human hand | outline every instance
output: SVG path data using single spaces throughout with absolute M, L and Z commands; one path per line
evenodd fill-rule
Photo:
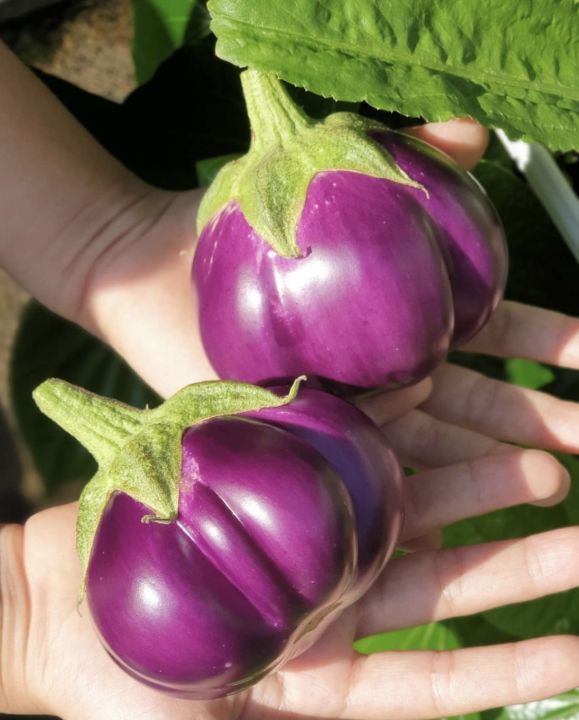
M 538 698 L 576 685 L 575 659 L 579 649 L 575 638 L 548 638 L 514 645 L 440 653 L 413 652 L 385 653 L 366 658 L 353 651 L 353 640 L 363 635 L 466 614 L 567 589 L 578 582 L 579 537 L 574 529 L 565 529 L 526 539 L 457 549 L 416 552 L 391 561 L 370 592 L 330 628 L 316 646 L 246 692 L 215 702 L 180 701 L 141 685 L 118 668 L 98 642 L 86 605 L 76 608 L 81 574 L 74 541 L 76 504 L 40 512 L 22 528 L 8 525 L 0 533 L 0 552 L 2 612 L 5 619 L 0 658 L 10 658 L 0 669 L 0 710 L 55 713 L 67 720 L 217 718 L 288 718 L 292 717 L 429 718 Z M 444 524 L 493 509 L 522 502 L 554 503 L 565 494 L 569 481 L 565 471 L 551 456 L 535 451 L 516 450 L 508 454 L 491 456 L 473 462 L 426 472 L 406 479 L 407 514 L 402 543 L 429 535 Z M 543 671 L 561 651 L 567 653 L 563 670 Z M 397 414 L 408 412 L 402 392 L 388 408 Z

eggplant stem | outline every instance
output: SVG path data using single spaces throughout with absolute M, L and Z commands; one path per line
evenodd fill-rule
M 294 102 L 279 80 L 271 74 L 252 69 L 248 69 L 240 75 L 249 118 L 252 130 L 252 148 L 258 148 L 265 149 L 273 145 L 279 144 L 283 145 L 287 140 L 311 126 L 314 122 Z
M 144 420 L 143 412 L 114 400 L 100 397 L 64 381 L 50 378 L 33 391 L 34 399 L 40 410 L 81 443 L 93 456 L 101 466 L 110 461 L 129 438 L 139 431 Z

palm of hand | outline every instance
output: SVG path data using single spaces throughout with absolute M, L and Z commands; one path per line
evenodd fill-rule
M 523 502 L 549 503 L 561 498 L 568 481 L 562 468 L 544 452 L 503 450 L 474 461 L 426 471 L 406 480 L 408 512 L 402 540 L 405 545 L 423 550 L 392 561 L 368 594 L 337 621 L 311 650 L 294 660 L 247 692 L 218 701 L 192 702 L 175 699 L 146 688 L 129 677 L 112 662 L 97 639 L 85 605 L 77 608 L 80 568 L 74 546 L 75 504 L 38 513 L 26 526 L 24 552 L 32 608 L 28 646 L 34 654 L 40 649 L 45 674 L 35 678 L 34 695 L 56 702 L 46 709 L 77 720 L 107 718 L 248 718 L 331 717 L 434 718 L 498 704 L 530 699 L 573 685 L 572 677 L 543 675 L 541 680 L 524 687 L 524 678 L 533 668 L 533 664 L 560 652 L 579 654 L 579 647 L 574 638 L 550 638 L 507 646 L 445 653 L 419 652 L 383 653 L 365 658 L 353 651 L 353 640 L 365 635 L 484 610 L 492 607 L 566 589 L 576 584 L 575 560 L 579 552 L 578 535 L 570 528 L 530 539 L 448 550 L 435 549 L 438 528 L 447 523 L 497 507 Z M 397 415 L 403 410 L 399 401 L 382 412 Z M 547 557 L 551 574 L 536 572 Z M 574 557 L 557 551 L 564 547 L 573 548 Z M 492 583 L 498 576 L 510 579 L 508 583 Z
M 76 503 L 38 513 L 26 525 L 25 560 L 29 583 L 32 590 L 32 604 L 39 612 L 33 615 L 30 630 L 33 647 L 37 647 L 36 639 L 46 634 L 52 638 L 47 654 L 42 659 L 46 672 L 43 678 L 35 678 L 49 687 L 34 687 L 37 696 L 58 698 L 57 705 L 45 709 L 78 719 L 169 718 L 176 720 L 198 718 L 239 718 L 243 709 L 249 717 L 256 717 L 257 709 L 249 710 L 256 705 L 261 706 L 265 717 L 274 717 L 282 709 L 289 689 L 294 697 L 296 710 L 308 704 L 314 716 L 328 711 L 330 701 L 335 707 L 335 717 L 346 702 L 348 683 L 355 661 L 352 645 L 356 634 L 357 614 L 355 608 L 349 609 L 312 650 L 286 666 L 283 672 L 268 677 L 254 690 L 218 701 L 194 702 L 175 699 L 140 685 L 115 665 L 97 639 L 86 605 L 77 606 L 80 577 L 80 567 L 74 545 Z M 313 692 L 317 687 L 319 691 L 315 698 Z M 80 687 L 81 697 L 76 696 Z

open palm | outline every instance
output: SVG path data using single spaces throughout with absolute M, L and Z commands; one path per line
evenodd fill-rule
M 29 602 L 25 666 L 30 669 L 27 683 L 30 695 L 38 699 L 38 709 L 76 720 L 135 719 L 260 718 L 437 718 L 494 706 L 527 701 L 569 689 L 579 683 L 579 640 L 572 637 L 552 637 L 507 645 L 442 652 L 388 652 L 366 657 L 353 651 L 353 640 L 370 634 L 477 612 L 571 588 L 579 582 L 579 535 L 575 528 L 565 528 L 529 538 L 454 549 L 435 549 L 437 531 L 445 524 L 494 509 L 524 502 L 548 504 L 563 498 L 569 483 L 564 469 L 546 453 L 494 445 L 495 452 L 470 461 L 423 471 L 406 479 L 407 518 L 401 543 L 415 550 L 391 561 L 369 593 L 338 620 L 312 649 L 246 692 L 217 701 L 195 702 L 176 699 L 151 690 L 130 678 L 110 659 L 96 637 L 86 605 L 76 608 L 81 572 L 74 545 L 76 504 L 41 511 L 28 522 L 20 538 Z M 397 414 L 404 410 L 401 395 L 391 406 Z M 393 424 L 382 407 L 386 429 Z M 556 662 L 564 653 L 565 663 Z

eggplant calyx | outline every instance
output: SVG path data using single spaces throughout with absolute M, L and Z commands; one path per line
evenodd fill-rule
M 198 234 L 231 203 L 237 203 L 251 227 L 279 256 L 298 257 L 303 253 L 297 244 L 296 230 L 306 199 L 308 187 L 318 173 L 332 171 L 350 171 L 425 190 L 403 171 L 383 146 L 372 136 L 372 132 L 387 130 L 383 124 L 352 113 L 337 112 L 318 122 L 309 118 L 293 101 L 278 79 L 274 75 L 251 69 L 242 73 L 241 78 L 252 130 L 251 147 L 246 155 L 225 165 L 217 175 L 202 200 L 198 215 Z
M 295 398 L 303 377 L 299 377 L 293 384 L 288 394 L 281 397 L 265 389 L 244 383 L 221 381 L 199 383 L 187 386 L 156 408 L 140 410 L 108 398 L 101 397 L 61 380 L 49 379 L 35 389 L 33 396 L 40 410 L 83 444 L 99 463 L 99 469 L 81 493 L 77 523 L 77 548 L 83 571 L 81 598 L 85 588 L 86 574 L 98 526 L 112 496 L 119 491 L 125 493 L 151 510 L 142 520 L 146 523 L 155 522 L 169 524 L 177 518 L 181 475 L 181 444 L 183 433 L 193 425 L 216 417 L 239 414 L 287 404 Z

